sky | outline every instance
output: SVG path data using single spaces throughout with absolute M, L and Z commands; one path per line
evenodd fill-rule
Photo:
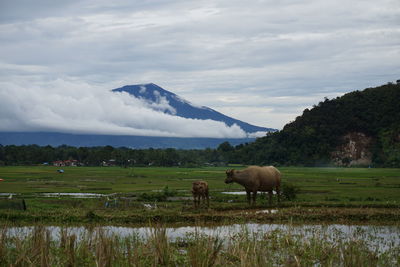
M 50 0 L 0 0 L 0 131 L 54 131 L 63 132 L 188 137 L 247 137 L 246 133 L 235 125 L 229 127 L 220 122 L 185 119 L 168 115 L 154 109 L 144 102 L 124 94 L 111 93 L 111 89 L 134 84 L 154 83 L 199 106 L 206 106 L 232 117 L 259 126 L 281 129 L 308 108 L 327 98 L 331 99 L 352 91 L 377 86 L 400 79 L 400 1 L 396 0 L 285 0 L 279 1 L 195 0 L 143 0 L 139 1 L 117 0 L 54 1 Z M 167 103 L 160 103 L 164 108 L 169 108 Z

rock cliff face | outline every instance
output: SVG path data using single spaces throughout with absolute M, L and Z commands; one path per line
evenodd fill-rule
M 373 140 L 372 138 L 360 132 L 352 132 L 347 134 L 342 137 L 343 143 L 332 154 L 332 161 L 338 166 L 369 166 L 372 161 L 372 154 L 370 150 Z

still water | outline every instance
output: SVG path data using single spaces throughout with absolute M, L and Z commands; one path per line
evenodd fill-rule
M 171 242 L 180 238 L 184 238 L 194 234 L 200 235 L 217 236 L 223 239 L 227 239 L 243 233 L 260 237 L 266 234 L 276 231 L 282 234 L 288 234 L 297 236 L 305 239 L 320 238 L 327 241 L 344 240 L 350 241 L 354 240 L 366 242 L 369 247 L 382 251 L 395 247 L 400 246 L 400 226 L 353 225 L 332 224 L 330 225 L 302 225 L 280 224 L 265 224 L 250 223 L 246 224 L 237 224 L 214 226 L 193 226 L 171 227 L 165 227 L 166 233 Z M 72 227 L 44 226 L 50 233 L 53 239 L 57 240 L 60 236 L 61 230 L 65 230 L 70 234 L 75 234 L 78 239 L 95 233 L 101 231 L 108 235 L 116 235 L 120 237 L 125 237 L 134 236 L 145 239 L 149 237 L 154 229 L 153 227 L 121 227 L 117 226 L 85 227 Z M 28 227 L 7 227 L 6 235 L 22 238 L 31 234 L 35 227 L 32 226 Z

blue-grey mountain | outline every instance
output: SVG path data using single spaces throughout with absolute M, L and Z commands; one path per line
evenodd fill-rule
M 235 123 L 242 128 L 245 132 L 250 133 L 259 132 L 257 131 L 266 132 L 275 131 L 275 129 L 256 126 L 230 117 L 205 106 L 196 106 L 175 94 L 162 88 L 155 84 L 151 83 L 149 84 L 129 85 L 112 90 L 115 92 L 126 92 L 135 97 L 146 101 L 149 103 L 160 103 L 163 99 L 166 100 L 173 109 L 167 109 L 162 111 L 166 113 L 186 118 L 206 120 L 207 119 L 224 122 L 226 125 L 231 126 Z

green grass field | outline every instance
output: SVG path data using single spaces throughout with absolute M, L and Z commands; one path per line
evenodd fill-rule
M 107 223 L 144 222 L 152 218 L 162 218 L 168 221 L 192 221 L 202 216 L 211 220 L 222 220 L 234 217 L 243 210 L 267 208 L 268 204 L 264 196 L 260 196 L 255 207 L 248 206 L 245 195 L 231 195 L 221 194 L 225 191 L 244 191 L 242 186 L 235 184 L 228 185 L 224 183 L 226 167 L 182 168 L 139 167 L 135 168 L 105 167 L 64 167 L 64 174 L 56 171 L 60 168 L 47 166 L 19 166 L 15 167 L 0 167 L 0 194 L 0 221 L 55 221 L 66 222 L 99 221 Z M 280 216 L 265 215 L 261 219 L 272 220 L 279 218 L 286 220 L 302 218 L 302 220 L 312 219 L 317 213 L 320 218 L 334 217 L 342 212 L 341 208 L 349 208 L 347 215 L 361 220 L 365 217 L 372 218 L 387 218 L 393 220 L 398 218 L 400 204 L 400 169 L 322 168 L 304 168 L 287 167 L 279 168 L 283 175 L 283 183 L 299 188 L 295 200 L 285 200 L 278 206 L 275 201 L 272 208 L 288 209 Z M 211 199 L 210 209 L 193 210 L 190 191 L 192 182 L 199 179 L 205 180 L 209 183 Z M 110 198 L 80 199 L 65 197 L 46 198 L 39 193 L 96 193 L 107 194 Z M 28 210 L 24 211 L 7 208 L 8 196 L 15 193 L 12 200 L 25 199 Z M 309 207 L 319 209 L 308 216 L 302 212 L 302 207 Z M 157 204 L 157 209 L 151 210 L 143 208 L 143 203 Z M 254 216 L 250 214 L 245 216 L 254 219 L 259 219 L 261 215 Z M 158 198 L 164 194 L 175 198 Z M 229 166 L 240 170 L 243 166 Z M 322 214 L 325 207 L 331 208 Z
M 65 173 L 58 173 L 56 167 L 28 167 L 0 167 L 0 179 L 4 179 L 0 184 L 0 193 L 13 193 L 24 194 L 50 192 L 57 193 L 73 192 L 86 193 L 128 193 L 149 192 L 153 190 L 163 190 L 167 185 L 169 189 L 178 190 L 181 195 L 190 195 L 191 183 L 195 180 L 202 179 L 208 181 L 212 196 L 219 192 L 243 190 L 241 186 L 236 184 L 228 185 L 224 183 L 226 168 L 217 167 L 205 168 L 164 168 L 152 167 L 130 168 L 108 167 L 64 167 Z M 357 201 L 366 202 L 370 201 L 386 203 L 400 203 L 400 169 L 388 169 L 332 168 L 301 168 L 287 167 L 280 169 L 283 175 L 283 182 L 292 184 L 300 189 L 297 201 L 314 202 L 328 201 L 335 202 Z M 239 169 L 243 167 L 235 167 Z

